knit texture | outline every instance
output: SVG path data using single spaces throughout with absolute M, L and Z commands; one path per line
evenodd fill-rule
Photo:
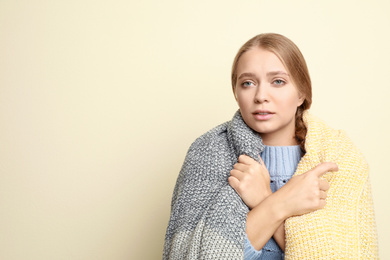
M 245 124 L 239 112 L 237 112 L 231 121 L 225 123 L 211 130 L 197 139 L 190 147 L 177 181 L 173 194 L 171 209 L 171 216 L 167 230 L 165 240 L 163 259 L 242 259 L 244 255 L 244 250 L 246 219 L 248 209 L 236 192 L 228 183 L 229 172 L 237 161 L 239 155 L 246 154 L 259 161 L 258 154 L 264 149 L 259 135 Z
M 171 204 L 171 215 L 166 234 L 163 255 L 163 259 L 243 259 L 245 239 L 246 217 L 249 210 L 228 182 L 229 173 L 240 154 L 245 154 L 258 161 L 258 155 L 264 148 L 260 136 L 245 124 L 238 110 L 232 120 L 213 129 L 200 137 L 191 145 L 177 180 Z M 300 174 L 312 168 L 320 162 L 331 160 L 339 164 L 339 172 L 324 175 L 331 183 L 331 188 L 328 193 L 328 203 L 325 209 L 298 217 L 291 218 L 286 221 L 286 259 L 320 259 L 359 258 L 375 259 L 377 255 L 376 236 L 370 189 L 368 182 L 368 169 L 364 159 L 342 132 L 332 130 L 320 121 L 306 113 L 304 119 L 308 129 L 306 141 L 306 153 L 299 164 L 296 174 Z
M 306 112 L 303 119 L 308 128 L 305 147 L 306 153 L 299 163 L 295 176 L 301 174 L 311 169 L 322 162 L 334 162 L 338 165 L 339 171 L 326 173 L 323 178 L 329 181 L 330 185 L 328 192 L 327 203 L 324 209 L 315 211 L 308 214 L 287 219 L 285 223 L 286 237 L 286 244 L 285 259 L 378 259 L 378 253 L 375 222 L 371 192 L 368 179 L 368 166 L 364 158 L 343 131 L 331 129 L 322 121 Z
M 293 146 L 265 146 L 263 151 L 260 155 L 264 163 L 268 170 L 271 179 L 270 186 L 273 193 L 285 185 L 288 180 L 292 177 L 295 172 L 302 155 L 301 149 L 299 145 Z M 271 237 L 264 247 L 259 251 L 254 249 L 247 237 L 245 243 L 245 254 L 244 259 L 247 260 L 274 259 L 284 259 L 284 253 L 273 238 Z

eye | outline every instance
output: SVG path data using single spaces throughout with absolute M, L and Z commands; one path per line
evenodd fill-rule
M 250 81 L 246 81 L 241 84 L 243 87 L 250 87 L 254 85 L 253 82 Z
M 281 79 L 277 79 L 273 81 L 273 85 L 274 84 L 278 86 L 282 86 L 286 84 L 287 83 L 283 80 Z

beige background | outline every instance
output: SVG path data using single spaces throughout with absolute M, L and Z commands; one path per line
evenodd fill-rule
M 390 80 L 390 5 L 388 0 L 346 1 L 134 1 L 73 0 L 67 1 L 21 1 L 1 0 L 0 5 L 0 259 L 160 259 L 169 215 L 171 194 L 187 149 L 194 139 L 211 128 L 231 118 L 237 107 L 232 94 L 229 80 L 232 61 L 239 47 L 252 36 L 264 32 L 278 32 L 292 39 L 300 48 L 307 60 L 313 81 L 314 101 L 312 111 L 336 128 L 345 129 L 365 155 L 370 165 L 381 258 L 390 259 L 388 246 L 390 239 L 389 184 Z

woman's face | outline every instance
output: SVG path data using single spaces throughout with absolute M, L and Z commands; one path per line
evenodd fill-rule
M 239 59 L 237 67 L 237 80 L 235 88 L 235 96 L 239 106 L 243 118 L 247 125 L 260 134 L 265 145 L 278 146 L 293 145 L 297 144 L 295 137 L 295 114 L 298 107 L 303 103 L 304 99 L 297 89 L 283 64 L 275 54 L 261 48 L 255 47 L 244 53 Z

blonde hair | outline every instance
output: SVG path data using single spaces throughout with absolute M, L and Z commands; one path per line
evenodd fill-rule
M 272 33 L 268 33 L 264 34 L 260 34 L 247 41 L 239 50 L 233 62 L 231 80 L 234 94 L 237 81 L 237 67 L 240 57 L 247 51 L 255 47 L 258 47 L 274 53 L 281 61 L 288 71 L 292 79 L 300 94 L 304 96 L 304 101 L 301 106 L 298 107 L 295 117 L 295 138 L 303 151 L 305 151 L 304 144 L 305 146 L 305 140 L 307 129 L 303 121 L 303 112 L 311 107 L 312 99 L 311 81 L 308 69 L 304 58 L 298 47 L 293 42 L 283 35 Z

